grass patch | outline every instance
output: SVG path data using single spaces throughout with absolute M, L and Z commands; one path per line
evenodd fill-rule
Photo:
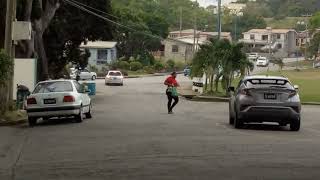
M 300 91 L 299 89 L 302 102 L 320 102 L 320 70 L 318 69 L 304 69 L 306 70 L 295 71 L 297 70 L 287 71 L 277 71 L 269 72 L 268 75 L 277 75 L 275 76 L 281 75 L 289 78 L 289 79 L 293 84 L 298 85 L 299 85 Z
M 149 73 L 146 73 L 146 72 L 142 70 L 137 70 L 139 71 L 128 71 L 128 75 L 131 76 L 137 76 L 142 75 L 146 75 Z
M 4 114 L 0 116 L 0 125 L 5 124 L 15 124 L 21 122 L 25 122 L 27 119 L 27 113 L 24 111 L 9 111 Z
M 303 60 L 305 61 L 300 61 L 297 63 L 298 62 L 294 62 L 286 63 L 285 66 L 288 67 L 296 67 L 298 63 L 298 68 L 312 68 L 313 66 L 313 61 L 307 60 Z

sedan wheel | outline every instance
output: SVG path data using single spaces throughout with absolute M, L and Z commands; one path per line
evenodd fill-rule
M 83 109 L 81 106 L 79 114 L 75 116 L 75 119 L 77 123 L 81 123 L 83 120 Z
M 37 118 L 33 117 L 28 117 L 28 122 L 30 127 L 31 127 L 35 126 L 37 122 Z
M 96 78 L 95 74 L 93 77 L 92 75 L 92 80 L 95 80 Z
M 89 110 L 86 114 L 85 112 L 85 115 L 87 119 L 91 119 L 92 118 L 91 109 L 91 105 L 89 106 Z

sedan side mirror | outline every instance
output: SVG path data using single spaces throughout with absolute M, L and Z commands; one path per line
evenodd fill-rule
M 235 92 L 235 87 L 229 87 L 228 90 L 230 92 Z
M 298 85 L 294 85 L 294 89 L 297 90 L 299 90 L 299 86 Z

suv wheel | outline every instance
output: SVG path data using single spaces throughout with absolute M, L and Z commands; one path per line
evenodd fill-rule
M 232 125 L 234 124 L 234 118 L 232 117 L 232 115 L 231 115 L 231 108 L 229 107 L 229 124 Z M 230 105 L 229 105 L 230 106 Z
M 239 118 L 238 117 L 237 113 L 234 114 L 236 114 L 234 120 L 234 126 L 236 129 L 240 129 L 243 125 L 243 121 Z
M 96 78 L 96 76 L 94 74 L 92 77 L 92 80 L 95 80 Z
M 37 118 L 33 117 L 28 117 L 28 123 L 30 124 L 28 125 L 32 127 L 36 125 L 37 122 Z
M 299 131 L 300 129 L 300 127 L 301 123 L 300 118 L 299 118 L 292 120 L 290 124 L 290 130 L 293 131 Z

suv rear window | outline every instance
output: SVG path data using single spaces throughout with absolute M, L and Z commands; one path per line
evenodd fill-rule
M 275 87 L 291 89 L 293 88 L 289 81 L 282 79 L 249 79 L 251 80 L 247 80 L 245 83 L 248 88 L 254 88 L 271 87 L 269 86 Z
M 65 81 L 58 81 L 54 82 L 47 82 L 38 84 L 35 89 L 33 93 L 35 94 L 39 93 L 43 93 L 60 92 L 71 92 L 73 91 L 73 87 L 71 82 Z
M 112 76 L 119 76 L 123 75 L 119 72 L 109 72 L 109 74 L 107 75 Z

